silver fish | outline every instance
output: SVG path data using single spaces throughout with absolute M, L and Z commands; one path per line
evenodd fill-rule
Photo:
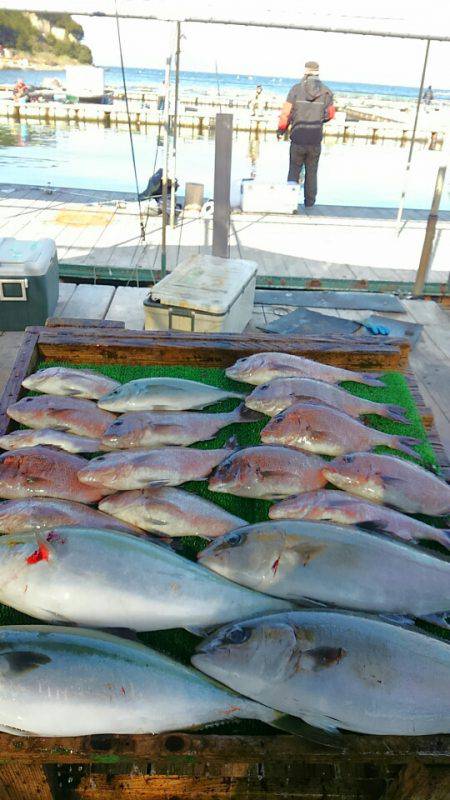
M 95 458 L 79 471 L 78 478 L 84 484 L 107 487 L 112 490 L 138 489 L 154 485 L 175 486 L 186 482 L 206 479 L 212 471 L 235 448 L 233 444 L 220 449 L 204 450 L 174 446 L 160 449 L 148 450 L 138 449 L 131 451 L 120 451 Z
M 201 642 L 191 662 L 206 674 L 253 699 L 302 718 L 307 723 L 337 735 L 339 728 L 367 734 L 390 735 L 424 735 L 450 732 L 450 644 L 413 628 L 407 628 L 374 618 L 337 611 L 298 610 L 294 612 L 245 621 L 223 628 Z
M 5 501 L 0 503 L 0 533 L 6 534 L 11 533 L 39 532 L 45 530 L 49 530 L 57 526 L 69 526 L 101 528 L 131 532 L 143 533 L 139 528 L 119 522 L 115 516 L 111 516 L 81 503 L 60 499 L 32 497 L 28 498 Z
M 35 429 L 50 428 L 65 431 L 76 435 L 99 438 L 114 420 L 114 415 L 97 407 L 93 401 L 59 396 L 42 395 L 37 397 L 25 397 L 7 408 L 7 413 L 9 417 L 26 426 Z
M 124 521 L 140 527 L 147 531 L 160 533 L 170 537 L 195 536 L 214 538 L 239 527 L 246 525 L 246 521 L 229 513 L 216 504 L 194 494 L 173 487 L 154 487 L 146 489 L 121 492 L 104 498 L 99 504 L 100 509 Z M 1 505 L 0 507 L 0 528 L 1 526 Z
M 109 449 L 147 448 L 155 448 L 170 445 L 188 446 L 197 442 L 213 439 L 222 428 L 232 424 L 252 422 L 261 418 L 261 416 L 242 405 L 232 411 L 224 413 L 204 413 L 191 411 L 183 412 L 132 412 L 124 414 L 114 421 L 102 436 L 102 445 Z
M 316 402 L 336 409 L 356 418 L 363 415 L 374 414 L 404 424 L 411 424 L 410 420 L 405 415 L 407 411 L 399 406 L 374 402 L 354 395 L 335 385 L 311 378 L 287 377 L 289 378 L 277 378 L 256 387 L 245 399 L 246 406 L 271 417 L 275 416 L 289 407 L 299 402 Z
M 287 520 L 260 523 L 228 533 L 212 542 L 198 556 L 200 563 L 218 573 L 247 587 L 295 602 L 307 599 L 347 609 L 422 617 L 450 611 L 450 560 L 425 549 L 416 548 L 383 535 L 325 523 Z
M 88 486 L 80 482 L 77 476 L 78 471 L 88 463 L 84 458 L 45 446 L 38 446 L 7 452 L 0 456 L 0 498 L 9 499 L 18 499 L 30 497 L 51 497 L 76 501 L 89 504 L 98 502 L 109 491 L 98 483 L 94 486 Z
M 62 367 L 52 367 L 43 369 L 26 377 L 21 384 L 27 389 L 53 395 L 68 396 L 95 400 L 118 387 L 120 383 L 97 372 L 91 370 Z
M 435 541 L 450 550 L 450 530 L 435 527 L 391 509 L 366 501 L 342 491 L 320 490 L 292 497 L 277 503 L 269 509 L 269 519 L 300 519 L 314 521 L 326 521 L 344 525 L 356 525 L 367 530 L 377 530 L 416 544 L 422 540 Z
M 228 398 L 243 398 L 242 394 L 222 389 L 199 382 L 176 378 L 164 377 L 156 377 L 133 380 L 124 384 L 100 398 L 98 404 L 100 408 L 118 413 L 132 411 L 177 411 L 193 409 L 199 409 Z
M 261 441 L 266 444 L 283 445 L 318 454 L 336 456 L 359 450 L 369 450 L 379 445 L 397 449 L 417 459 L 419 455 L 412 447 L 421 443 L 419 439 L 406 436 L 388 434 L 365 425 L 347 414 L 324 405 L 304 402 L 289 407 L 272 418 L 261 432 Z
M 222 461 L 210 479 L 209 490 L 245 497 L 264 499 L 276 499 L 324 487 L 326 483 L 322 470 L 326 462 L 318 456 L 307 454 L 289 448 L 262 445 L 243 449 L 232 453 Z
M 0 691 L 0 727 L 3 732 L 17 735 L 52 736 L 80 736 L 105 733 L 122 734 L 155 733 L 189 728 L 232 719 L 258 719 L 277 726 L 284 720 L 282 715 L 219 686 L 200 673 L 140 644 L 119 637 L 85 629 L 38 625 L 34 626 L 7 626 L 0 628 L 0 669 L 2 676 Z
M 88 627 L 111 628 L 128 628 L 138 631 L 160 630 L 183 627 L 204 628 L 240 618 L 290 609 L 293 605 L 232 583 L 197 564 L 150 540 L 121 532 L 102 529 L 57 527 L 41 534 L 12 534 L 0 537 L 0 602 L 46 622 L 69 622 Z
M 234 365 L 225 370 L 227 376 L 234 380 L 255 385 L 263 384 L 275 378 L 288 377 L 306 377 L 324 381 L 328 383 L 335 384 L 344 381 L 351 381 L 377 387 L 384 387 L 384 382 L 372 374 L 355 372 L 349 370 L 328 365 L 291 354 L 272 352 L 254 354 L 248 357 L 239 359 Z
M 104 449 L 99 439 L 78 436 L 49 428 L 37 430 L 17 430 L 9 434 L 0 436 L 0 449 L 9 450 L 14 450 L 26 447 L 31 447 L 39 444 L 53 446 L 71 453 L 93 453 L 98 452 Z
M 389 455 L 368 453 L 353 453 L 334 460 L 324 467 L 323 474 L 327 480 L 335 486 L 348 492 L 377 503 L 383 503 L 410 514 L 424 514 L 432 516 L 443 516 L 450 513 L 450 486 L 439 478 L 415 464 Z

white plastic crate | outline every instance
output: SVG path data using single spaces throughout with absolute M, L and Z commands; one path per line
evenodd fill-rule
M 197 255 L 189 258 L 153 287 L 149 296 L 144 302 L 145 322 L 145 330 L 171 330 L 189 332 L 242 332 L 252 317 L 257 269 L 256 262 L 238 259 L 224 259 L 208 255 Z

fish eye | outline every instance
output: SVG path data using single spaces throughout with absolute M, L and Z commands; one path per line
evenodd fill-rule
M 232 546 L 236 546 L 240 544 L 243 538 L 241 533 L 237 532 L 232 532 L 234 533 L 229 534 L 227 538 L 227 544 L 231 545 Z
M 274 417 L 273 422 L 277 424 L 281 422 L 282 422 L 283 418 L 282 415 L 277 415 L 279 416 Z
M 248 628 L 239 627 L 235 627 L 229 631 L 226 636 L 226 641 L 238 645 L 243 643 L 249 639 L 252 631 Z
M 260 391 L 265 391 L 269 388 L 269 384 L 264 384 L 259 387 Z
M 344 463 L 353 463 L 355 459 L 355 456 L 353 455 L 348 455 L 343 459 Z
M 31 401 L 34 398 L 30 397 L 26 397 L 25 399 L 24 397 L 24 401 L 27 402 Z

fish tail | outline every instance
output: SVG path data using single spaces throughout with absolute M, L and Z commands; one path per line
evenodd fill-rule
M 376 377 L 376 373 L 354 373 L 350 379 L 358 383 L 364 384 L 373 387 L 378 387 L 385 388 L 385 383 L 380 377 Z
M 233 434 L 227 441 L 224 446 L 224 449 L 232 451 L 236 450 L 241 448 L 240 447 L 239 442 L 236 436 L 236 435 Z
M 228 396 L 233 398 L 237 398 L 243 400 L 244 400 L 246 396 L 245 393 L 229 392 Z
M 379 411 L 380 415 L 397 422 L 408 425 L 412 424 L 406 415 L 406 409 L 400 406 L 394 405 L 385 404 Z
M 412 449 L 414 447 L 421 444 L 421 440 L 412 437 L 404 436 L 389 436 L 393 446 L 397 449 L 415 458 L 415 459 L 419 459 L 420 457 L 416 450 Z
M 264 419 L 264 415 L 247 407 L 243 402 L 241 405 L 240 405 L 230 413 L 230 419 L 235 422 L 243 422 L 241 423 L 257 421 Z
M 325 729 L 314 726 L 307 723 L 302 719 L 291 715 L 275 712 L 272 719 L 266 717 L 265 721 L 270 725 L 282 731 L 290 733 L 318 744 L 333 748 L 344 749 L 345 741 L 345 737 L 337 728 L 333 729 Z
M 436 528 L 433 536 L 433 540 L 437 542 L 450 551 L 450 529 L 440 529 Z

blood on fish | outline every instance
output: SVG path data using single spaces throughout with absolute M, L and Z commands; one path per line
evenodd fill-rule
M 280 558 L 279 556 L 273 563 L 271 568 L 272 570 L 274 575 L 276 575 L 279 566 Z
M 34 564 L 39 562 L 43 560 L 49 560 L 50 553 L 50 549 L 46 547 L 44 543 L 40 543 L 38 547 L 26 560 L 28 564 Z

